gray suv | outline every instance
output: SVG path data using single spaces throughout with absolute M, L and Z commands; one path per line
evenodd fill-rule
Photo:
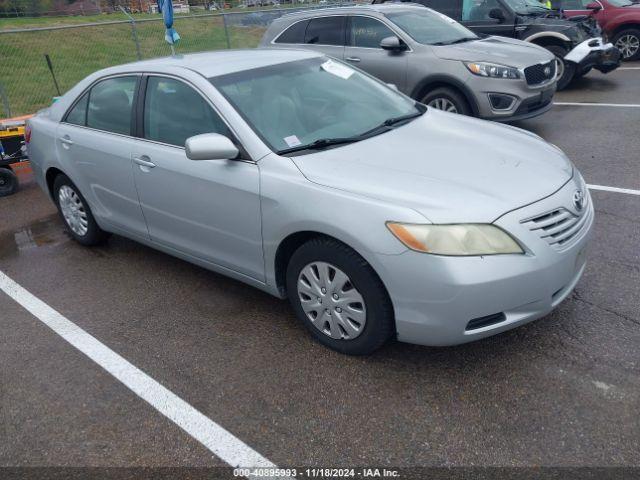
M 513 39 L 489 36 L 482 38 L 443 14 L 421 6 L 384 4 L 376 5 L 331 8 L 286 14 L 273 22 L 263 36 L 260 46 L 290 48 L 294 45 L 321 52 L 354 65 L 385 82 L 395 85 L 400 91 L 425 104 L 442 110 L 494 120 L 518 120 L 542 114 L 550 109 L 556 88 L 556 61 L 553 54 L 539 46 Z

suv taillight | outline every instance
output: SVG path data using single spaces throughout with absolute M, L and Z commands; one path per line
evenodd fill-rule
M 29 143 L 31 138 L 31 135 L 32 131 L 28 121 L 27 120 L 25 127 L 25 136 L 24 134 L 25 143 Z

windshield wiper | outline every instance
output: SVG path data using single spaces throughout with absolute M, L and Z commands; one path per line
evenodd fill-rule
M 352 137 L 330 138 L 324 138 L 316 140 L 308 144 L 296 146 L 281 150 L 277 151 L 278 154 L 285 154 L 299 151 L 308 150 L 320 150 L 330 146 L 343 144 L 354 143 L 362 139 L 360 136 L 356 136 Z
M 461 43 L 479 39 L 479 37 L 475 36 L 477 37 L 462 37 L 458 39 L 450 41 L 444 42 L 441 41 L 430 44 L 430 45 L 437 46 L 444 46 Z
M 320 150 L 332 146 L 353 143 L 384 133 L 392 129 L 391 127 L 400 123 L 420 116 L 426 111 L 426 107 L 418 103 L 415 104 L 417 112 L 412 113 L 401 116 L 389 118 L 377 126 L 361 134 L 349 137 L 323 138 L 316 140 L 308 144 L 295 146 L 275 152 L 280 155 L 306 150 Z

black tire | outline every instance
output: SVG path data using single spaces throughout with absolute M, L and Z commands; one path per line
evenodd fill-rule
M 619 48 L 623 56 L 623 61 L 631 61 L 640 59 L 640 28 L 631 27 L 623 30 L 615 34 L 612 40 L 613 45 Z M 627 52 L 624 48 L 620 48 L 618 44 L 619 41 L 625 37 L 630 37 L 634 42 L 634 46 L 638 42 L 638 47 L 635 51 Z
M 296 314 L 316 340 L 328 347 L 342 353 L 352 355 L 367 355 L 379 348 L 394 335 L 395 331 L 393 308 L 386 289 L 372 267 L 356 252 L 344 244 L 332 239 L 320 237 L 311 240 L 299 247 L 292 256 L 287 266 L 286 281 L 288 296 Z M 326 262 L 338 268 L 348 276 L 351 284 L 362 296 L 366 313 L 366 321 L 360 334 L 353 339 L 335 339 L 316 328 L 303 309 L 297 287 L 298 279 L 303 269 L 313 262 Z M 326 293 L 326 302 L 331 300 L 330 291 Z
M 589 67 L 585 69 L 578 72 L 574 75 L 574 79 L 578 79 L 583 77 L 592 71 L 592 67 Z
M 576 63 L 565 61 L 564 58 L 568 51 L 566 48 L 558 45 L 548 45 L 544 47 L 555 55 L 557 60 L 562 63 L 564 70 L 557 82 L 557 90 L 563 90 L 568 86 L 575 77 L 577 68 Z
M 445 99 L 452 103 L 455 107 L 456 113 L 464 115 L 472 115 L 471 109 L 467 101 L 463 95 L 454 89 L 449 87 L 440 87 L 426 93 L 420 101 L 422 103 L 426 105 L 439 99 Z
M 13 194 L 17 191 L 19 183 L 17 176 L 10 168 L 0 167 L 0 197 L 8 196 Z
M 96 222 L 94 217 L 85 199 L 80 191 L 70 179 L 65 174 L 60 174 L 54 179 L 53 190 L 54 201 L 58 209 L 61 218 L 71 236 L 79 243 L 86 246 L 93 246 L 103 243 L 108 238 L 109 234 L 101 229 Z M 60 207 L 59 196 L 59 191 L 64 185 L 72 189 L 80 199 L 83 209 L 87 217 L 87 231 L 82 235 L 75 233 L 64 216 Z

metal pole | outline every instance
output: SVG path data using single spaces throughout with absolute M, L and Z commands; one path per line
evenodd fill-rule
M 4 88 L 3 84 L 0 82 L 0 96 L 2 99 L 3 104 L 7 119 L 8 118 L 12 116 L 10 108 L 9 101 Z
M 129 18 L 131 25 L 132 31 L 132 35 L 136 48 L 137 60 L 141 60 L 142 58 L 139 40 L 137 33 L 137 29 L 135 20 L 123 7 L 119 5 L 119 9 Z
M 223 13 L 222 16 L 225 34 L 226 41 L 227 47 L 229 50 L 231 48 L 230 43 L 230 39 L 227 25 L 226 18 L 226 14 Z M 224 0 L 223 3 L 224 5 Z

